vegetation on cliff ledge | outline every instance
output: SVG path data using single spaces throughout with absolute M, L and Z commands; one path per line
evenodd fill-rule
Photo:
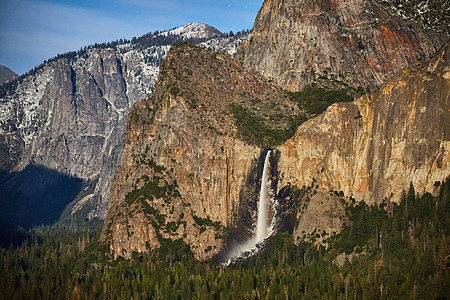
M 327 89 L 319 87 L 312 85 L 314 86 L 309 86 L 299 92 L 287 92 L 287 93 L 291 100 L 297 103 L 299 107 L 305 111 L 309 116 L 313 117 L 318 115 L 325 111 L 327 107 L 334 103 L 341 102 L 349 102 L 353 101 L 353 97 L 351 96 L 351 92 L 347 89 Z
M 228 107 L 234 118 L 236 126 L 238 130 L 239 137 L 252 144 L 256 144 L 262 148 L 274 147 L 281 144 L 293 136 L 298 126 L 309 119 L 314 117 L 322 113 L 331 105 L 338 102 L 352 102 L 353 98 L 349 89 L 327 89 L 315 86 L 309 86 L 299 92 L 286 92 L 287 97 L 296 104 L 300 113 L 289 115 L 279 113 L 270 115 L 266 121 L 264 117 L 264 110 L 252 110 L 239 103 L 231 103 Z
M 308 119 L 305 115 L 286 118 L 283 116 L 275 116 L 270 120 L 275 124 L 283 122 L 285 123 L 283 130 L 280 130 L 271 124 L 264 123 L 259 116 L 239 104 L 234 103 L 229 105 L 229 108 L 234 117 L 236 126 L 238 130 L 239 137 L 248 142 L 259 146 L 263 149 L 276 146 L 281 144 L 293 136 L 297 127 L 302 123 Z

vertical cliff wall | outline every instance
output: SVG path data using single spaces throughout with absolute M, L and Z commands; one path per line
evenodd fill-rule
M 373 0 L 332 0 L 266 0 L 256 18 L 252 34 L 248 42 L 242 44 L 236 57 L 247 67 L 255 70 L 278 83 L 282 87 L 291 91 L 301 90 L 305 85 L 315 82 L 325 86 L 348 85 L 354 88 L 360 87 L 374 91 L 388 78 L 403 68 L 412 67 L 431 58 L 448 38 L 448 31 L 430 28 L 426 29 L 411 18 L 392 10 L 388 6 Z
M 449 159 L 450 135 L 449 126 L 450 114 L 449 110 L 450 84 L 449 54 L 450 48 L 448 43 L 426 67 L 403 70 L 383 85 L 378 92 L 364 96 L 352 103 L 340 103 L 330 106 L 324 113 L 300 126 L 294 137 L 278 148 L 281 153 L 278 165 L 280 170 L 280 187 L 291 183 L 300 187 L 311 185 L 314 179 L 319 187 L 328 190 L 343 191 L 345 195 L 371 203 L 379 203 L 387 197 L 397 201 L 403 190 L 407 190 L 411 181 L 418 193 L 433 192 L 435 182 L 444 180 L 450 173 Z

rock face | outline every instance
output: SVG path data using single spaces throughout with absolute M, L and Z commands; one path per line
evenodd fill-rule
M 425 29 L 422 25 L 385 5 L 373 0 L 299 0 L 266 0 L 259 12 L 249 41 L 242 44 L 236 57 L 243 62 L 244 66 L 255 70 L 278 83 L 282 87 L 290 91 L 299 91 L 306 85 L 315 82 L 324 86 L 348 85 L 354 88 L 360 87 L 374 91 L 388 78 L 403 68 L 412 67 L 431 58 L 448 38 L 448 26 L 445 31 L 434 27 Z M 444 16 L 443 20 L 449 21 Z
M 238 124 L 246 121 L 235 111 L 236 107 L 250 115 L 258 116 L 262 127 L 274 129 L 281 133 L 287 125 L 286 119 L 299 113 L 292 103 L 284 98 L 283 92 L 261 76 L 246 71 L 228 55 L 213 52 L 189 45 L 178 45 L 173 47 L 162 67 L 154 92 L 150 98 L 136 103 L 131 110 L 127 129 L 125 146 L 120 165 L 112 184 L 103 236 L 107 240 L 116 256 L 130 257 L 132 251 L 144 251 L 156 247 L 166 239 L 181 238 L 190 245 L 198 259 L 205 259 L 217 253 L 223 244 L 224 227 L 234 227 L 242 217 L 239 209 L 257 201 L 258 193 L 246 193 L 250 175 L 257 167 L 261 150 L 246 133 L 241 132 Z
M 3 83 L 9 82 L 19 77 L 17 74 L 8 68 L 4 66 L 0 65 L 0 85 L 5 84 Z
M 320 189 L 342 191 L 347 196 L 352 196 L 357 200 L 364 200 L 369 203 L 379 203 L 386 198 L 397 201 L 400 197 L 403 190 L 407 190 L 411 181 L 418 193 L 433 192 L 435 181 L 441 181 L 450 175 L 449 157 L 450 137 L 449 127 L 450 113 L 448 109 L 450 92 L 450 47 L 448 43 L 425 68 L 405 69 L 384 84 L 377 93 L 364 96 L 353 103 L 341 103 L 330 106 L 322 115 L 303 124 L 298 128 L 295 136 L 277 149 L 281 152 L 278 164 L 280 173 L 279 188 L 291 184 L 299 186 L 310 186 L 314 179 Z
M 398 0 L 394 1 L 388 0 L 379 1 L 377 2 L 389 10 L 394 14 L 399 16 L 404 19 L 408 19 L 413 20 L 420 24 L 425 28 L 448 33 L 450 24 L 450 3 L 445 0 L 433 0 L 429 1 L 417 0 Z
M 348 198 L 343 195 L 336 192 L 330 192 L 330 191 L 318 186 L 316 182 L 312 182 L 311 186 L 306 189 L 304 196 L 300 198 L 299 208 L 296 213 L 295 219 L 296 219 L 292 234 L 295 242 L 307 240 L 327 246 L 326 240 L 334 234 L 339 232 L 347 220 L 346 213 L 346 207 L 351 203 Z
M 227 45 L 239 43 L 240 37 L 226 38 L 216 29 L 203 23 L 192 23 L 170 31 L 145 35 L 136 41 L 115 46 L 99 46 L 77 54 L 64 55 L 60 58 L 44 64 L 37 70 L 4 88 L 0 102 L 0 170 L 21 171 L 31 163 L 82 179 L 93 186 L 92 193 L 85 196 L 72 212 L 79 210 L 84 204 L 90 212 L 88 217 L 100 217 L 104 219 L 110 182 L 114 175 L 122 153 L 124 136 L 129 110 L 133 103 L 148 96 L 158 75 L 160 65 L 174 42 L 189 39 L 199 43 L 213 38 L 218 49 L 222 46 L 231 51 L 236 47 Z

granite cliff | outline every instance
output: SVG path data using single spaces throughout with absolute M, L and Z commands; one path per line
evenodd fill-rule
M 389 1 L 361 0 L 352 1 L 340 0 L 266 0 L 258 13 L 249 41 L 242 44 L 236 56 L 245 66 L 254 70 L 273 80 L 288 91 L 299 91 L 308 84 L 315 83 L 324 86 L 349 86 L 356 89 L 361 87 L 365 90 L 374 91 L 388 78 L 405 67 L 412 67 L 431 58 L 448 38 L 448 17 L 440 17 L 433 12 L 440 7 L 448 12 L 448 5 L 432 5 L 435 1 L 415 1 L 417 6 L 405 5 L 400 8 Z M 428 26 L 424 27 L 425 20 Z
M 302 7 L 297 1 L 264 1 L 249 41 L 243 43 L 237 54 L 244 67 L 229 57 L 186 45 L 174 47 L 161 72 L 154 92 L 151 97 L 134 105 L 129 119 L 124 152 L 119 169 L 113 181 L 103 236 L 116 256 L 130 257 L 133 251 L 142 252 L 157 247 L 167 239 L 182 239 L 191 246 L 197 258 L 204 259 L 219 253 L 226 243 L 222 236 L 238 227 L 244 228 L 240 233 L 250 232 L 254 220 L 261 152 L 274 146 L 276 198 L 285 209 L 285 219 L 296 224 L 283 224 L 299 238 L 311 237 L 321 231 L 322 239 L 341 229 L 346 204 L 363 199 L 370 203 L 379 203 L 384 200 L 396 201 L 412 181 L 419 193 L 435 191 L 435 183 L 448 177 L 448 97 L 449 93 L 447 48 L 442 49 L 437 58 L 424 67 L 401 69 L 407 66 L 416 66 L 432 57 L 447 38 L 447 33 L 433 26 L 426 28 L 414 20 L 392 14 L 392 9 L 372 1 L 304 1 Z M 380 90 L 362 97 L 355 102 L 334 104 L 319 116 L 294 129 L 309 117 L 301 101 L 272 83 L 270 78 L 291 91 L 296 91 L 311 83 L 330 88 L 342 87 L 355 92 L 359 86 L 369 90 Z M 267 81 L 245 67 L 249 67 L 269 77 Z
M 436 192 L 436 182 L 441 182 L 450 175 L 449 154 L 450 148 L 449 113 L 450 83 L 450 44 L 448 44 L 424 67 L 402 70 L 384 84 L 378 92 L 366 95 L 351 103 L 340 103 L 332 105 L 321 115 L 302 124 L 293 137 L 276 150 L 281 151 L 278 163 L 279 173 L 279 189 L 293 185 L 299 188 L 312 186 L 323 196 L 311 198 L 305 211 L 298 211 L 299 223 L 295 234 L 302 237 L 302 231 L 309 233 L 318 228 L 327 229 L 327 232 L 338 230 L 340 221 L 331 216 L 344 210 L 340 199 L 344 200 L 343 196 L 352 197 L 357 201 L 364 200 L 368 203 L 380 203 L 384 200 L 398 201 L 411 182 L 419 194 Z M 328 209 L 331 217 L 321 220 Z M 342 197 L 335 198 L 332 191 L 338 191 Z
M 216 254 L 225 246 L 224 234 L 242 225 L 250 232 L 254 223 L 255 204 L 258 191 L 258 160 L 263 148 L 277 145 L 279 139 L 270 139 L 272 130 L 282 135 L 289 130 L 292 119 L 301 119 L 303 115 L 281 90 L 254 73 L 245 70 L 230 57 L 188 45 L 174 46 L 162 68 L 154 93 L 151 97 L 134 105 L 130 113 L 124 151 L 119 169 L 113 181 L 103 236 L 116 256 L 130 257 L 133 251 L 142 252 L 157 247 L 167 239 L 182 239 L 191 246 L 197 258 L 204 259 Z M 384 84 L 378 92 L 366 95 L 354 102 L 334 104 L 319 116 L 300 125 L 292 138 L 275 148 L 277 196 L 281 206 L 293 203 L 286 212 L 295 214 L 298 222 L 289 225 L 297 238 L 305 238 L 320 234 L 321 240 L 340 229 L 344 221 L 345 208 L 352 200 L 379 203 L 384 200 L 396 201 L 412 182 L 419 193 L 434 192 L 436 181 L 444 180 L 450 173 L 448 164 L 449 142 L 448 120 L 449 82 L 448 45 L 425 67 L 403 70 Z M 246 116 L 258 116 L 263 131 L 248 131 L 252 124 L 236 111 L 244 111 Z M 259 134 L 266 136 L 269 140 L 260 139 Z
M 283 91 L 259 75 L 246 71 L 229 55 L 217 53 L 186 44 L 173 46 L 162 68 L 153 94 L 147 99 L 134 104 L 130 113 L 124 150 L 119 168 L 113 180 L 103 235 L 110 243 L 111 250 L 118 256 L 130 257 L 132 251 L 146 251 L 156 247 L 166 240 L 182 238 L 191 247 L 198 259 L 204 259 L 218 253 L 224 242 L 225 229 L 235 227 L 243 219 L 252 219 L 258 195 L 258 163 L 262 150 L 259 146 L 277 143 L 284 132 L 290 130 L 292 120 L 299 116 L 300 112 L 293 103 L 288 100 Z M 258 129 L 251 131 L 247 125 L 254 122 Z M 247 222 L 246 226 L 251 226 L 253 222 Z

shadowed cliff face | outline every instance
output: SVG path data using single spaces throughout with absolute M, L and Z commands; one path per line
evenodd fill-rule
M 121 63 L 115 51 L 111 49 L 93 53 L 82 61 L 71 62 L 66 59 L 61 59 L 44 66 L 34 78 L 26 78 L 13 96 L 8 97 L 0 109 L 7 115 L 1 124 L 1 140 L 6 153 L 1 158 L 4 162 L 10 160 L 13 170 L 20 171 L 32 163 L 44 166 L 59 172 L 76 176 L 85 180 L 95 180 L 99 177 L 97 189 L 93 193 L 96 199 L 94 214 L 102 215 L 102 210 L 101 199 L 107 195 L 110 180 L 114 174 L 117 162 L 120 156 L 127 114 L 130 105 L 127 93 L 126 83 L 122 75 Z M 16 114 L 10 115 L 11 110 L 15 110 Z M 34 90 L 29 88 L 34 85 Z
M 222 248 L 225 227 L 234 227 L 245 213 L 249 219 L 248 211 L 240 212 L 238 208 L 251 206 L 259 195 L 241 191 L 250 182 L 249 175 L 256 168 L 261 150 L 258 143 L 264 145 L 276 142 L 278 137 L 262 136 L 245 131 L 242 125 L 257 117 L 260 129 L 281 134 L 290 127 L 290 120 L 300 113 L 294 104 L 285 98 L 281 90 L 268 82 L 261 76 L 246 71 L 228 55 L 220 54 L 189 45 L 178 45 L 173 47 L 161 70 L 159 79 L 151 97 L 135 104 L 130 113 L 124 150 L 121 163 L 112 185 L 103 237 L 111 241 L 111 247 L 115 254 L 129 257 L 132 251 L 142 251 L 156 247 L 166 238 L 183 238 L 191 247 L 198 258 L 203 259 L 215 254 Z M 237 108 L 248 113 L 244 116 L 237 112 Z
M 33 226 L 52 224 L 58 220 L 66 206 L 73 201 L 81 190 L 83 183 L 81 179 L 68 176 L 53 170 L 37 165 L 31 165 L 19 172 L 14 172 L 8 175 L 0 176 L 0 222 L 2 225 L 0 234 L 9 229 L 15 229 L 19 226 L 28 229 Z
M 431 58 L 448 38 L 448 30 L 444 32 L 432 29 L 425 29 L 413 20 L 403 19 L 387 7 L 372 0 L 366 1 L 361 0 L 351 1 L 339 0 L 335 1 L 323 0 L 266 0 L 257 16 L 252 34 L 248 42 L 242 44 L 236 56 L 244 65 L 259 72 L 268 78 L 274 79 L 280 86 L 291 91 L 300 91 L 305 85 L 315 82 L 323 86 L 348 85 L 354 88 L 360 87 L 374 91 L 388 78 L 403 68 L 412 67 Z
M 96 181 L 97 185 L 93 191 L 90 200 L 91 217 L 104 215 L 106 210 L 106 200 L 109 190 L 109 184 L 115 172 L 123 146 L 123 138 L 130 104 L 144 96 L 151 90 L 151 76 L 144 78 L 126 80 L 128 74 L 133 74 L 138 67 L 139 57 L 124 58 L 118 49 L 107 48 L 102 50 L 93 49 L 83 56 L 71 60 L 63 58 L 46 64 L 34 74 L 27 76 L 20 81 L 14 91 L 0 100 L 0 168 L 8 170 L 19 171 L 34 163 L 88 181 Z M 137 82 L 146 84 L 147 88 L 141 89 Z
M 379 203 L 387 197 L 397 201 L 403 190 L 407 190 L 411 181 L 418 193 L 433 192 L 435 182 L 444 180 L 450 173 L 449 159 L 450 135 L 448 123 L 450 119 L 449 105 L 450 89 L 449 53 L 450 48 L 448 43 L 425 68 L 405 69 L 384 84 L 377 93 L 364 96 L 352 103 L 341 103 L 330 106 L 322 115 L 305 123 L 298 128 L 295 136 L 277 149 L 281 152 L 279 164 L 280 174 L 279 188 L 289 184 L 300 186 L 310 186 L 314 179 L 319 187 L 325 190 L 343 191 L 346 196 L 352 196 L 358 200 L 364 200 L 369 203 Z

